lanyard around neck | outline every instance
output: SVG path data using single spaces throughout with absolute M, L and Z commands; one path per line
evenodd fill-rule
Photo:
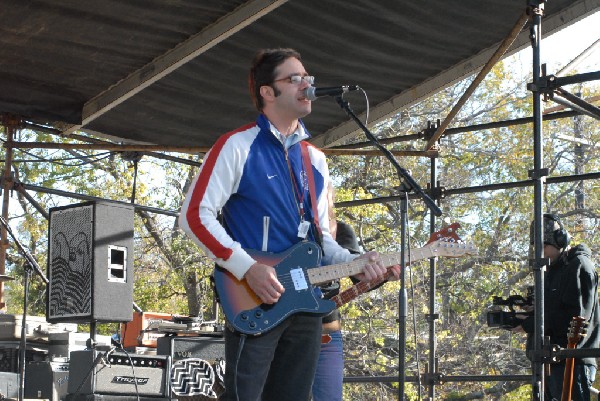
M 297 205 L 298 211 L 300 218 L 300 222 L 304 221 L 304 200 L 305 194 L 304 185 L 299 185 L 298 181 L 297 181 L 292 169 L 291 162 L 288 156 L 287 149 L 286 152 L 286 159 L 291 182 L 292 184 L 292 188 Z
M 319 222 L 319 217 L 317 207 L 316 194 L 316 190 L 313 170 L 308 151 L 309 142 L 303 141 L 300 143 L 301 147 L 301 151 L 305 169 L 307 176 L 309 188 L 309 192 L 310 196 L 313 213 L 313 221 L 315 226 L 317 230 L 317 234 L 319 242 L 321 242 L 322 235 L 322 231 Z

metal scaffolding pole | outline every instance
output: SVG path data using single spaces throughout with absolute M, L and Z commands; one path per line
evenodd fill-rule
M 428 395 L 430 400 L 434 400 L 436 395 L 435 390 L 435 385 L 438 381 L 440 376 L 438 369 L 437 349 L 436 322 L 438 318 L 435 301 L 437 289 L 436 273 L 437 269 L 437 259 L 433 258 L 429 260 L 430 267 L 429 300 L 429 312 L 428 316 L 429 334 L 429 349 L 427 375 Z M 430 187 L 433 193 L 438 194 L 440 193 L 434 190 L 439 186 L 437 174 L 437 158 L 430 158 Z M 430 234 L 435 233 L 436 221 L 436 216 L 430 212 Z M 439 206 L 440 202 L 439 195 L 434 197 Z
M 531 15 L 530 37 L 533 54 L 533 83 L 529 85 L 533 99 L 533 126 L 534 168 L 529 173 L 534 182 L 534 226 L 535 246 L 533 263 L 535 311 L 535 328 L 533 341 L 534 347 L 532 366 L 532 400 L 537 401 L 544 400 L 545 383 L 544 370 L 544 361 L 542 357 L 542 350 L 544 346 L 544 285 L 545 263 L 543 259 L 543 225 L 542 215 L 543 187 L 548 171 L 543 169 L 542 124 L 542 109 L 541 105 L 542 95 L 540 91 L 541 73 L 541 53 L 540 49 L 541 41 L 541 21 L 544 9 L 543 2 L 529 0 L 528 11 Z
M 4 164 L 4 170 L 2 178 L 3 197 L 2 202 L 2 217 L 8 222 L 9 206 L 9 192 L 12 188 L 12 165 L 13 151 L 12 144 L 15 132 L 20 123 L 20 119 L 15 116 L 9 115 L 2 115 L 2 123 L 5 127 L 6 135 L 7 139 L 5 144 L 6 152 Z M 6 254 L 8 246 L 8 234 L 5 228 L 1 226 L 0 231 L 0 275 L 5 275 L 6 263 Z M 4 301 L 4 282 L 0 282 L 0 309 L 4 309 L 6 305 Z

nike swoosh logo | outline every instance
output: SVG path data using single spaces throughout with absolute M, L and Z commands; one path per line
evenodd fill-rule
M 267 175 L 267 177 L 269 180 L 277 176 L 278 175 Z

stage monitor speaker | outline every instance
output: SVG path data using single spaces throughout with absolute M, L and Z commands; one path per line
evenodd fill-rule
M 64 357 L 64 361 L 51 361 L 33 362 L 26 365 L 25 374 L 25 379 L 24 396 L 28 399 L 46 399 L 52 401 L 59 401 L 63 400 L 67 393 L 68 382 L 69 378 L 69 364 Z
M 133 290 L 133 241 L 134 221 L 133 206 L 108 202 L 89 202 L 85 203 L 50 209 L 49 230 L 48 283 L 46 310 L 46 317 L 49 322 L 124 322 L 132 320 Z
M 106 356 L 106 352 L 91 350 L 71 351 L 69 365 L 68 393 L 75 396 L 95 394 L 123 396 L 168 397 L 169 386 L 168 374 L 170 370 L 170 357 L 161 355 L 126 354 L 122 352 L 114 352 Z

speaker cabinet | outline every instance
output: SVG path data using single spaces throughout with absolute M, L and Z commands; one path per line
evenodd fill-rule
M 167 355 L 171 357 L 172 365 L 170 376 L 171 398 L 181 401 L 201 401 L 217 399 L 224 392 L 225 356 L 224 338 L 221 334 L 194 337 L 189 336 L 162 337 L 157 339 L 157 354 Z
M 49 239 L 47 307 L 46 319 L 50 322 L 124 322 L 132 320 L 133 290 L 133 233 L 134 221 L 133 206 L 107 202 L 89 202 L 70 206 L 50 208 L 49 231 Z
M 130 354 L 116 352 L 108 355 L 104 352 L 92 350 L 72 351 L 70 355 L 69 368 L 68 393 L 74 396 L 95 394 L 100 395 L 111 395 L 120 396 L 137 395 L 147 397 L 168 397 L 169 388 L 168 375 L 170 368 L 170 360 L 169 356 Z

